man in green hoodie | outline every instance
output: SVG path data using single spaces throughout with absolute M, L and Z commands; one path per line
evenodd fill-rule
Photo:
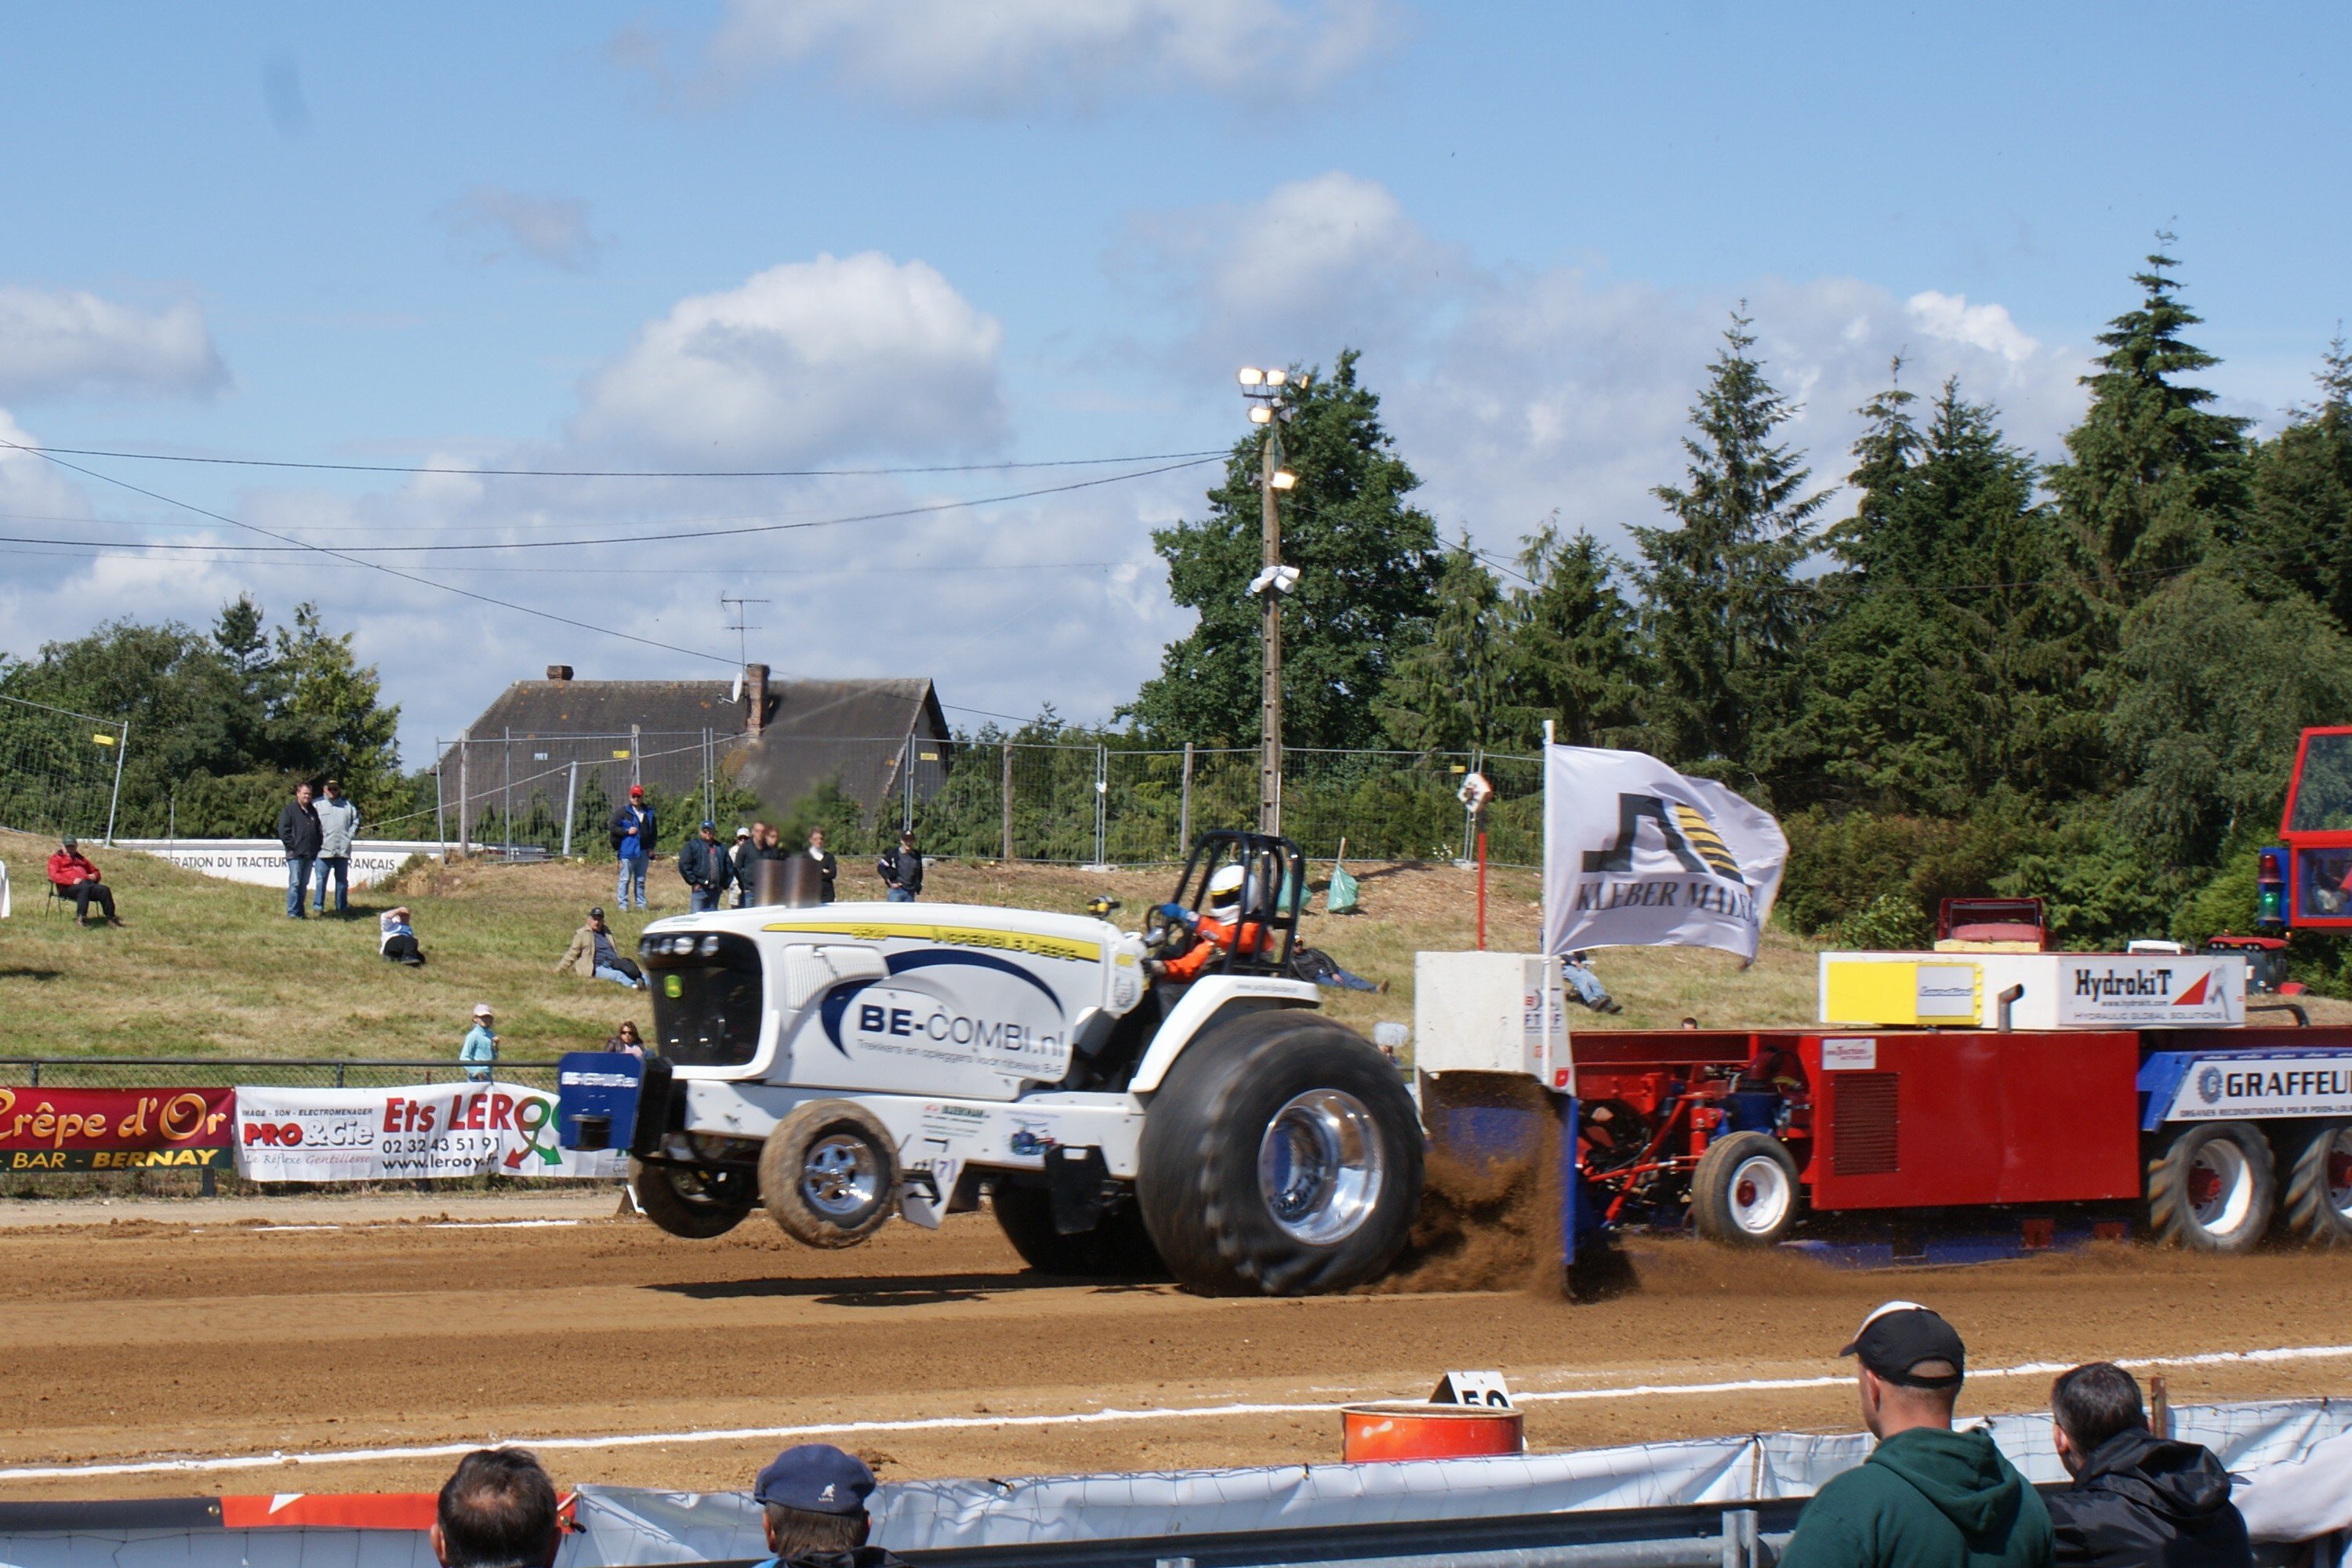
M 1940 1316 L 1916 1303 L 1897 1300 L 1875 1309 L 1841 1354 L 1856 1356 L 1861 1415 L 1878 1445 L 1865 1463 L 1832 1479 L 1808 1504 L 1780 1561 L 1784 1568 L 1864 1568 L 1897 1564 L 1906 1568 L 2046 1568 L 2053 1557 L 2052 1524 L 2042 1500 L 1982 1432 L 1953 1432 L 1953 1408 L 1965 1374 L 1965 1348 L 1959 1336 Z

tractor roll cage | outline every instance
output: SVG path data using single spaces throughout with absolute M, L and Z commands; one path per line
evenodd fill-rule
M 1224 865 L 1239 865 L 1244 872 L 1240 925 L 1260 924 L 1268 935 L 1255 953 L 1242 954 L 1238 940 L 1208 963 L 1202 973 L 1287 974 L 1297 936 L 1299 910 L 1306 896 L 1304 854 L 1286 837 L 1242 831 L 1213 830 L 1198 835 L 1170 901 L 1199 914 L 1203 910 L 1209 879 Z

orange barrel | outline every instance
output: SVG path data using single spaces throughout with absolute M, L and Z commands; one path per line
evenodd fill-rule
M 1480 1406 L 1399 1402 L 1343 1406 L 1343 1461 L 1348 1463 L 1508 1455 L 1524 1452 L 1524 1417 L 1517 1409 Z

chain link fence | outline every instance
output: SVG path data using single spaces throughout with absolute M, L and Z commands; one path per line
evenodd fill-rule
M 128 721 L 105 719 L 0 694 L 0 825 L 22 830 L 111 840 L 128 734 Z
M 510 736 L 436 742 L 436 798 L 430 818 L 409 825 L 407 836 L 500 849 L 512 858 L 520 851 L 548 855 L 609 854 L 608 825 L 635 784 L 643 785 L 664 832 L 662 848 L 674 849 L 693 823 L 722 814 L 721 797 L 732 788 L 723 763 L 737 736 L 733 731 L 707 731 Z

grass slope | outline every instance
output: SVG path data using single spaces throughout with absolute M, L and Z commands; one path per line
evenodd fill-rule
M 0 925 L 0 1051 L 17 1056 L 106 1055 L 453 1058 L 475 1001 L 492 1004 L 508 1057 L 536 1059 L 600 1044 L 624 1016 L 650 1023 L 645 998 L 607 984 L 553 973 L 553 966 L 590 903 L 611 907 L 611 870 L 575 863 L 509 867 L 478 862 L 415 870 L 393 892 L 356 893 L 352 921 L 286 921 L 282 890 L 209 879 L 135 852 L 91 850 L 117 893 L 127 929 L 81 928 L 43 908 L 44 864 L 51 840 L 0 831 L 15 899 L 15 918 Z M 1337 918 L 1310 911 L 1301 934 L 1355 973 L 1391 984 L 1388 995 L 1326 992 L 1332 1016 L 1366 1032 L 1377 1019 L 1411 1020 L 1413 952 L 1469 947 L 1475 935 L 1474 874 L 1444 866 L 1359 867 L 1364 913 Z M 1607 1026 L 1670 1027 L 1687 1014 L 1712 1025 L 1801 1023 L 1812 1015 L 1812 949 L 1776 931 L 1752 969 L 1727 954 L 1687 950 L 1621 950 L 1600 955 L 1600 973 L 1626 1006 Z M 1174 876 L 1165 869 L 1095 874 L 1057 867 L 940 864 L 929 872 L 925 900 L 1076 910 L 1097 891 L 1120 899 L 1126 925 L 1169 893 Z M 1538 942 L 1537 879 L 1530 870 L 1495 870 L 1489 879 L 1489 946 L 1533 952 Z M 409 905 L 429 963 L 416 972 L 384 963 L 376 954 L 374 914 L 398 901 Z M 684 890 L 667 860 L 648 875 L 656 916 L 684 910 Z M 869 865 L 844 863 L 841 891 L 850 897 L 880 891 Z M 626 952 L 649 917 L 634 914 L 613 922 Z

